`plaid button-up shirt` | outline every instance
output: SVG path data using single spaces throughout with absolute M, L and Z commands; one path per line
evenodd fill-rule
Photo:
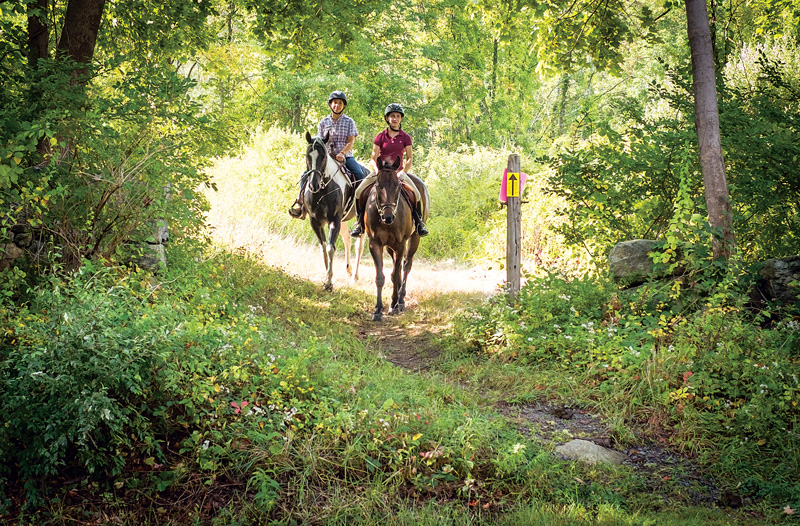
M 337 121 L 334 121 L 329 114 L 319 122 L 318 129 L 318 135 L 323 138 L 326 132 L 330 132 L 332 139 L 332 153 L 335 157 L 345 146 L 349 136 L 357 136 L 357 128 L 355 122 L 349 117 L 345 115 L 341 115 Z M 352 152 L 348 152 L 345 157 L 353 157 Z

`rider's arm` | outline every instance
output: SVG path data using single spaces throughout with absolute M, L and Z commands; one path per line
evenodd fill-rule
M 405 159 L 403 167 L 403 171 L 407 173 L 411 172 L 412 160 L 413 156 L 412 151 L 412 146 L 408 144 L 405 148 Z
M 347 141 L 345 145 L 341 151 L 336 155 L 336 159 L 342 162 L 345 158 L 347 153 L 351 151 L 353 148 L 355 136 L 351 135 L 347 137 Z
M 370 160 L 370 166 L 374 172 L 372 173 L 376 173 L 379 171 L 377 163 L 378 158 L 381 150 L 379 146 L 373 143 L 373 148 Z

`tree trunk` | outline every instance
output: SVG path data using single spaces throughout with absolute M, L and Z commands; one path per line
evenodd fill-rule
M 37 67 L 39 59 L 48 57 L 49 31 L 46 22 L 46 17 L 48 10 L 48 0 L 36 0 L 35 4 L 31 4 L 28 13 L 28 63 L 31 70 L 35 71 Z
M 705 196 L 711 227 L 721 233 L 721 239 L 715 235 L 713 241 L 713 253 L 714 259 L 729 257 L 735 246 L 729 193 L 726 177 L 720 137 L 714 59 L 706 4 L 706 0 L 685 0 L 687 16 L 687 27 L 691 50 L 695 104 L 695 123 L 699 147 L 701 169 L 705 188 Z
M 80 64 L 87 64 L 92 60 L 104 8 L 105 0 L 69 0 L 66 11 L 61 38 L 57 47 L 58 51 Z M 85 68 L 82 73 L 86 72 Z

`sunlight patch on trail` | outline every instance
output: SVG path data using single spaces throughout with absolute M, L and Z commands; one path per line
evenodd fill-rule
M 429 262 L 415 258 L 414 265 L 409 276 L 408 295 L 419 300 L 432 295 L 453 292 L 480 293 L 488 296 L 498 293 L 505 280 L 506 274 L 504 270 L 490 269 L 479 265 L 473 266 L 459 265 L 451 261 Z M 253 243 L 252 238 L 246 243 L 239 243 L 230 239 L 217 239 L 236 249 L 243 249 L 260 256 L 267 265 L 282 270 L 288 274 L 315 282 L 323 283 L 325 271 L 321 247 L 301 242 L 291 237 L 265 233 L 257 243 Z M 358 283 L 353 283 L 347 274 L 344 258 L 344 251 L 339 240 L 335 258 L 333 283 L 335 287 L 344 287 L 371 292 L 375 290 L 375 269 L 366 245 L 361 257 Z M 384 288 L 384 295 L 391 294 L 391 259 L 387 254 L 384 269 L 386 277 Z M 356 263 L 351 255 L 353 269 Z

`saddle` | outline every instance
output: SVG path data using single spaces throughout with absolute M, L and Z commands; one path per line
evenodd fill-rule
M 346 166 L 343 162 L 340 166 L 342 171 L 352 184 L 356 185 L 357 181 L 356 175 Z M 358 164 L 361 166 L 362 172 L 365 176 L 370 173 L 370 169 L 366 166 L 360 163 Z
M 415 193 L 411 186 L 411 183 L 406 181 L 401 184 L 401 188 L 403 195 L 406 199 L 409 204 L 412 208 L 412 209 L 416 207 L 417 202 Z

